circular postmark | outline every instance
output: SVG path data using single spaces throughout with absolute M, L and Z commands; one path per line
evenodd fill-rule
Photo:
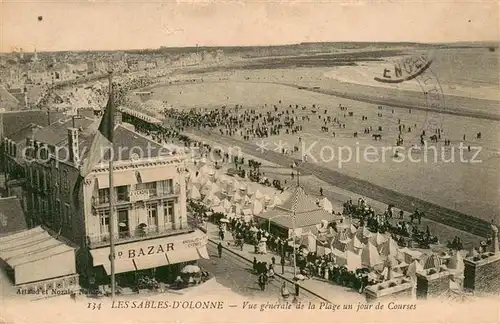
M 414 108 L 423 110 L 425 119 L 421 127 L 420 132 L 427 131 L 429 136 L 433 136 L 443 128 L 443 117 L 442 112 L 446 109 L 445 104 L 445 98 L 439 80 L 431 68 L 434 56 L 432 52 L 411 55 L 400 58 L 384 68 L 380 76 L 375 77 L 374 80 L 381 83 L 394 84 L 399 84 L 415 80 L 424 94 L 426 107 L 419 107 L 417 103 Z

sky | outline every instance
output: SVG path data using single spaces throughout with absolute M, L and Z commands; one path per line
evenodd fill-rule
M 465 1 L 461 0 L 408 0 L 404 1 L 370 0 L 363 1 L 357 0 L 308 1 L 286 0 L 263 1 L 211 0 L 170 0 L 166 1 L 98 0 L 30 0 L 2 0 L 0 4 L 0 52 L 8 52 L 21 48 L 26 52 L 31 52 L 36 47 L 38 51 L 79 50 L 109 50 L 188 46 L 218 46 L 288 44 L 304 42 L 339 41 L 403 41 L 431 43 L 465 41 L 500 41 L 499 20 L 499 2 L 492 0 Z

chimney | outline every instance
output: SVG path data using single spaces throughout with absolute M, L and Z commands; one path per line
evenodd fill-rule
M 114 123 L 115 127 L 116 125 L 120 125 L 122 122 L 122 112 L 120 111 L 116 111 L 115 114 L 114 119 Z
M 78 165 L 80 161 L 79 158 L 79 151 L 78 140 L 79 138 L 78 134 L 78 130 L 79 129 L 71 127 L 73 128 L 68 128 L 68 137 L 69 157 L 69 161 L 73 164 Z

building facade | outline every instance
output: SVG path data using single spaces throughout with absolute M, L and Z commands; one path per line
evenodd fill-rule
M 110 274 L 110 235 L 114 237 L 116 244 L 116 274 L 128 274 L 153 268 L 174 266 L 176 271 L 185 262 L 209 257 L 206 251 L 206 235 L 189 222 L 186 214 L 185 156 L 147 138 L 122 124 L 119 116 L 114 134 L 113 190 L 115 199 L 114 218 L 114 232 L 110 233 L 110 197 L 109 164 L 103 161 L 97 164 L 85 178 L 81 187 L 76 185 L 82 163 L 88 156 L 97 121 L 85 118 L 63 120 L 37 132 L 33 138 L 27 139 L 29 150 L 26 163 L 26 186 L 25 195 L 28 223 L 31 227 L 42 224 L 80 247 L 76 257 L 78 271 L 82 277 L 81 283 L 107 282 Z M 168 268 L 167 273 L 171 276 L 176 272 Z M 147 149 L 147 154 L 140 154 Z

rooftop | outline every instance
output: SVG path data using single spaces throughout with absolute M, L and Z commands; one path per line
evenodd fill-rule
M 47 111 L 43 110 L 27 110 L 23 111 L 13 111 L 1 113 L 3 118 L 3 134 L 6 138 L 31 124 L 41 125 L 39 126 L 45 127 L 49 125 L 49 117 Z M 58 112 L 50 112 L 50 122 L 53 123 L 64 116 Z
M 2 236 L 23 230 L 27 229 L 24 213 L 20 201 L 17 197 L 13 196 L 11 197 L 0 198 L 0 236 Z

